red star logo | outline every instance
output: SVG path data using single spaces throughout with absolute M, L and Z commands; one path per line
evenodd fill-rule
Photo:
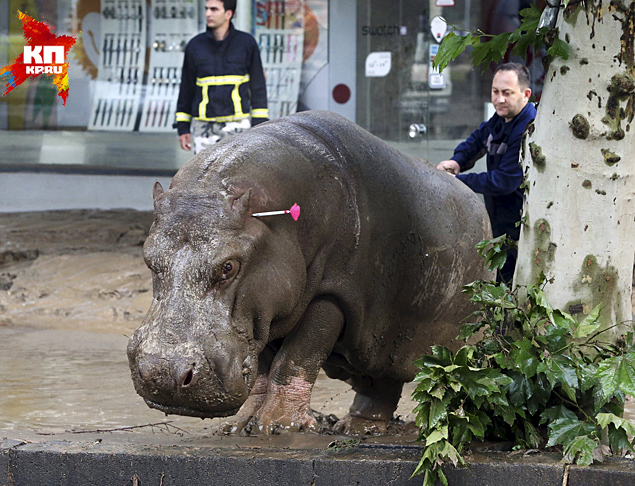
M 31 64 L 25 64 L 24 52 L 15 58 L 11 64 L 0 70 L 0 78 L 6 82 L 4 96 L 29 78 L 35 78 L 43 74 L 52 77 L 53 84 L 57 87 L 58 93 L 65 105 L 68 95 L 69 88 L 68 83 L 68 69 L 69 65 L 66 59 L 71 47 L 75 44 L 76 38 L 69 36 L 56 36 L 46 23 L 37 21 L 19 11 L 18 15 L 23 25 L 24 36 L 32 52 L 39 53 L 48 46 L 63 47 L 63 64 L 56 64 L 53 72 L 43 72 L 38 69 L 34 71 Z

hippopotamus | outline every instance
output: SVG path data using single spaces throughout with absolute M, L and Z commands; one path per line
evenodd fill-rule
M 404 383 L 414 380 L 418 368 L 413 363 L 435 344 L 456 348 L 461 321 L 474 310 L 461 288 L 464 284 L 489 277 L 474 245 L 491 235 L 489 220 L 481 200 L 464 184 L 422 160 L 407 156 L 343 117 L 327 111 L 309 111 L 270 121 L 220 142 L 190 159 L 175 175 L 168 190 L 154 184 L 154 220 L 144 247 L 144 257 L 153 279 L 153 301 L 145 319 L 128 342 L 128 356 L 134 387 L 149 406 L 164 412 L 205 418 L 234 416 L 226 425 L 228 432 L 273 432 L 279 429 L 316 430 L 318 425 L 310 404 L 312 388 L 322 368 L 328 377 L 347 381 L 356 393 L 349 412 L 335 427 L 340 432 L 384 431 L 398 404 Z M 297 222 L 289 215 L 254 217 L 256 213 L 288 209 L 295 203 L 302 209 Z

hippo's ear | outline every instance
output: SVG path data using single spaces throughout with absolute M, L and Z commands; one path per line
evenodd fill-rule
M 248 189 L 244 194 L 237 198 L 233 200 L 231 205 L 233 210 L 239 214 L 243 216 L 247 215 L 250 209 L 250 205 L 251 189 Z
M 164 194 L 164 190 L 161 184 L 158 181 L 154 183 L 153 189 L 153 197 L 154 201 L 155 201 Z

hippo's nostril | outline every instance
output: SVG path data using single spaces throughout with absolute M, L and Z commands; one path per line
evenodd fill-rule
M 183 387 L 185 387 L 191 384 L 193 377 L 193 373 L 192 369 L 188 370 L 188 371 L 182 384 Z
M 197 376 L 194 371 L 196 367 L 196 363 L 192 363 L 187 366 L 187 369 L 183 370 L 180 374 L 180 378 L 178 382 L 181 388 L 186 388 L 194 384 L 197 380 Z

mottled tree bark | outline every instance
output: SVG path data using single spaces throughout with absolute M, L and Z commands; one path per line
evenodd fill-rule
M 631 128 L 635 103 L 635 86 L 633 66 L 635 3 L 631 0 L 587 0 L 560 10 L 556 27 L 558 37 L 569 44 L 570 54 L 568 61 L 558 58 L 550 62 L 535 124 L 528 129 L 521 159 L 526 175 L 526 194 L 515 279 L 516 285 L 534 284 L 542 271 L 548 277 L 545 292 L 551 305 L 581 318 L 599 304 L 604 304 L 600 315 L 604 326 L 631 323 L 631 291 L 635 246 L 634 169 L 635 145 Z M 613 337 L 626 328 L 621 326 L 610 331 Z

